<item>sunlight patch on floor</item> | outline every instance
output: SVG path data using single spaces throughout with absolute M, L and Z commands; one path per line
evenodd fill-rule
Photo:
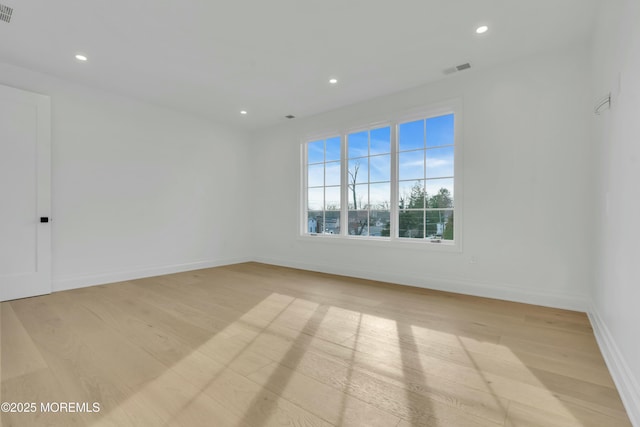
M 185 410 L 189 405 L 201 403 L 209 404 L 216 409 L 208 412 L 228 415 L 227 421 L 238 416 L 242 404 L 260 392 L 261 389 L 241 376 L 272 363 L 271 359 L 262 356 L 258 353 L 245 355 L 263 332 L 257 329 L 250 330 L 244 325 L 249 325 L 267 330 L 273 322 L 288 311 L 295 308 L 295 298 L 273 293 L 252 308 L 157 377 L 144 385 L 116 408 L 103 408 L 110 412 L 101 418 L 95 425 L 129 425 L 136 422 L 145 423 L 158 421 L 156 425 L 163 424 Z M 238 386 L 227 390 L 235 396 L 230 396 L 230 400 L 238 399 L 240 403 L 236 409 L 221 404 L 211 397 L 218 381 Z M 158 413 L 157 408 L 162 408 L 162 412 L 157 414 L 158 419 L 136 420 L 136 414 Z M 265 311 L 269 311 L 270 315 L 266 318 Z M 242 342 L 237 338 L 242 333 Z M 311 310 L 307 318 L 314 314 Z
M 579 422 L 576 418 L 561 400 L 540 381 L 518 357 L 505 346 L 496 345 L 497 353 L 505 358 L 496 362 L 496 357 L 472 352 L 468 350 L 466 345 L 460 340 L 461 348 L 466 352 L 478 374 L 486 385 L 491 394 L 509 399 L 514 402 L 520 403 L 528 406 L 543 407 L 546 411 L 551 412 L 573 422 Z

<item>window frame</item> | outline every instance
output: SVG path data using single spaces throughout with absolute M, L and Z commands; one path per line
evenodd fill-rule
M 342 206 L 344 202 L 343 190 L 344 182 L 343 162 L 344 158 L 344 136 L 339 132 L 325 132 L 305 141 L 302 145 L 301 156 L 301 198 L 298 204 L 302 209 L 299 215 L 299 232 L 301 236 L 320 236 L 330 238 L 340 237 L 343 233 L 337 234 L 313 233 L 308 233 L 308 221 L 307 217 L 308 209 L 308 196 L 307 198 L 308 182 L 308 143 L 332 139 L 340 137 L 340 182 L 339 186 L 340 190 L 340 217 L 341 225 L 344 217 Z M 326 212 L 326 176 L 322 187 L 324 196 L 323 201 L 322 211 Z M 326 145 L 325 147 L 324 160 L 321 164 L 326 165 Z
M 300 157 L 300 172 L 299 213 L 298 218 L 299 224 L 298 239 L 305 241 L 328 242 L 345 242 L 349 244 L 404 248 L 421 248 L 445 252 L 462 252 L 463 230 L 462 224 L 463 214 L 463 119 L 461 99 L 454 99 L 389 115 L 381 120 L 373 120 L 333 131 L 314 134 L 304 138 L 301 144 Z M 454 217 L 454 240 L 431 240 L 424 238 L 415 239 L 398 236 L 399 220 L 399 146 L 398 131 L 400 124 L 417 120 L 423 120 L 449 114 L 454 114 L 454 132 L 453 139 L 454 161 L 454 206 L 452 210 Z M 349 134 L 376 129 L 390 125 L 391 140 L 390 213 L 390 237 L 349 235 L 348 227 L 348 170 L 349 162 L 347 140 Z M 341 146 L 341 192 L 340 215 L 341 226 L 339 234 L 307 233 L 307 143 L 336 136 L 340 136 Z
M 369 236 L 353 235 L 349 234 L 349 213 L 351 210 L 349 207 L 350 200 L 349 187 L 349 161 L 355 159 L 366 158 L 368 166 L 367 169 L 367 178 L 366 182 L 368 190 L 369 205 L 366 210 L 368 213 L 368 218 L 370 221 L 370 214 L 372 210 L 370 206 L 370 188 L 371 184 L 377 184 L 387 182 L 385 181 L 371 181 L 370 176 L 371 158 L 386 155 L 387 153 L 371 155 L 370 147 L 371 143 L 371 131 L 387 127 L 390 127 L 390 149 L 388 154 L 390 158 L 390 174 L 389 178 L 390 194 L 390 205 L 389 209 L 390 213 L 390 220 L 393 225 L 392 216 L 393 211 L 391 205 L 393 198 L 392 194 L 394 181 L 393 168 L 393 161 L 394 157 L 392 153 L 394 136 L 393 124 L 389 121 L 371 123 L 365 127 L 361 126 L 347 129 L 344 134 L 345 163 L 342 168 L 345 179 L 342 190 L 345 195 L 346 210 L 345 211 L 345 223 L 347 227 L 345 235 L 356 239 L 368 239 L 375 240 L 382 239 L 389 240 L 381 236 Z M 350 158 L 349 155 L 348 139 L 349 135 L 362 132 L 368 132 L 368 151 L 367 156 L 363 156 Z M 365 211 L 357 208 L 353 211 Z M 364 185 L 365 183 L 355 184 L 358 185 Z M 369 223 L 368 228 L 371 228 Z

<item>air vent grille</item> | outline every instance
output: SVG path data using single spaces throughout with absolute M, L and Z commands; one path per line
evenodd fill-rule
M 471 64 L 469 63 L 465 63 L 459 65 L 450 67 L 443 70 L 443 74 L 448 75 L 453 74 L 459 71 L 463 71 L 471 68 Z
M 10 7 L 2 4 L 0 4 L 0 21 L 4 21 L 5 22 L 10 23 L 13 12 L 13 8 Z

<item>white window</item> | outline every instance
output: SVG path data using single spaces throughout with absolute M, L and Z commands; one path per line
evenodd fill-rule
M 340 234 L 341 188 L 341 136 L 313 141 L 306 144 L 306 177 L 306 217 L 305 228 L 307 234 Z
M 336 237 L 382 241 L 425 241 L 450 246 L 459 242 L 459 206 L 454 201 L 454 195 L 461 192 L 456 150 L 460 150 L 460 139 L 456 132 L 459 114 L 452 108 L 368 127 L 344 132 L 337 136 L 324 139 L 316 139 L 304 143 L 302 235 L 332 235 Z
M 454 113 L 430 118 L 402 123 L 398 125 L 398 238 L 425 238 L 431 240 L 454 240 Z
M 391 126 L 379 128 L 350 133 L 347 136 L 347 180 L 348 220 L 348 234 L 354 236 L 389 237 L 391 199 Z

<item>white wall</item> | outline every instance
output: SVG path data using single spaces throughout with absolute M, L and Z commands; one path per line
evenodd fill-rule
M 489 70 L 471 70 L 433 84 L 308 118 L 296 120 L 253 134 L 253 178 L 257 188 L 254 235 L 254 257 L 260 261 L 309 269 L 561 307 L 586 309 L 591 275 L 589 252 L 593 217 L 590 209 L 593 193 L 589 177 L 592 158 L 589 131 L 591 100 L 589 89 L 589 54 L 586 46 L 578 46 L 571 50 L 545 54 Z M 464 150 L 463 253 L 443 253 L 409 244 L 401 247 L 298 237 L 298 217 L 300 144 L 308 135 L 366 123 L 400 111 L 445 100 L 460 97 L 463 102 Z
M 181 113 L 70 83 L 59 79 L 6 64 L 0 64 L 0 84 L 49 95 L 52 103 L 52 217 L 54 290 L 88 285 L 246 260 L 248 251 L 249 219 L 245 198 L 239 192 L 249 187 L 246 165 L 248 154 L 246 134 Z
M 249 134 L 177 112 L 64 81 L 0 62 L 0 83 L 52 96 L 53 139 L 52 216 L 54 286 L 56 290 L 254 259 L 265 262 L 565 308 L 586 309 L 591 296 L 594 329 L 634 424 L 640 426 L 640 315 L 636 307 L 640 299 L 638 249 L 640 238 L 640 199 L 636 194 L 640 175 L 640 31 L 640 6 L 636 0 L 602 1 L 593 57 L 587 47 L 543 54 L 495 69 L 472 70 L 436 83 Z M 300 142 L 315 133 L 341 129 L 455 97 L 463 100 L 464 148 L 463 252 L 441 253 L 429 246 L 370 244 L 298 237 Z M 612 109 L 596 119 L 590 111 L 597 97 L 613 92 Z
M 590 313 L 595 332 L 634 425 L 640 426 L 640 312 L 637 307 L 640 300 L 640 194 L 638 189 L 640 181 L 640 54 L 640 4 L 637 0 L 608 0 L 602 3 L 596 35 L 593 62 L 593 101 L 609 92 L 613 93 L 611 109 L 600 116 L 594 118 L 594 128 L 598 182 L 597 196 L 593 204 L 597 209 L 597 241 L 595 247 L 595 280 L 593 292 L 594 307 Z

